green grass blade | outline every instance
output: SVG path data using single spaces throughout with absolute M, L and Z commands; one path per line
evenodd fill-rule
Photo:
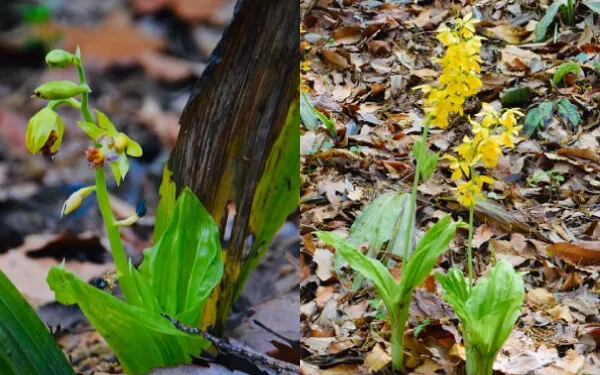
M 38 374 L 51 375 L 66 375 L 74 373 L 65 356 L 53 339 L 44 323 L 40 320 L 35 312 L 7 277 L 0 270 L 0 373 L 4 375 Z

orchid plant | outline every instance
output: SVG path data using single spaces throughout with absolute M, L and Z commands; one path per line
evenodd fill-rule
M 116 298 L 110 292 L 96 288 L 66 270 L 64 263 L 50 270 L 47 280 L 58 301 L 66 305 L 77 304 L 99 333 L 104 337 L 115 353 L 127 374 L 145 374 L 157 367 L 173 366 L 191 362 L 193 356 L 210 346 L 210 342 L 198 336 L 192 336 L 179 330 L 160 314 L 166 314 L 189 326 L 200 327 L 204 308 L 214 287 L 220 282 L 223 272 L 223 265 L 218 227 L 195 195 L 186 187 L 177 198 L 175 185 L 171 180 L 171 174 L 166 167 L 159 193 L 161 197 L 156 214 L 157 218 L 153 237 L 154 245 L 144 251 L 144 260 L 137 270 L 125 253 L 120 233 L 120 227 L 134 224 L 145 212 L 145 207 L 141 204 L 134 214 L 117 222 L 110 205 L 105 168 L 110 169 L 118 186 L 129 172 L 129 158 L 142 156 L 141 146 L 117 128 L 102 111 L 90 111 L 88 94 L 90 89 L 86 81 L 80 49 L 74 54 L 61 50 L 52 50 L 45 58 L 51 68 L 77 67 L 80 82 L 62 81 L 48 82 L 35 89 L 32 97 L 48 100 L 47 105 L 31 118 L 27 126 L 26 145 L 31 153 L 52 156 L 60 150 L 65 128 L 63 121 L 57 110 L 63 104 L 79 109 L 84 120 L 77 124 L 92 140 L 84 155 L 95 174 L 95 184 L 76 191 L 65 202 L 61 215 L 68 215 L 79 207 L 85 198 L 95 192 L 106 230 L 116 269 L 116 276 L 126 301 Z

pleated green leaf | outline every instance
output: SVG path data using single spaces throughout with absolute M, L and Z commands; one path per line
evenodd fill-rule
M 366 256 L 353 246 L 345 239 L 334 233 L 328 232 L 316 232 L 317 236 L 328 245 L 335 247 L 336 251 L 340 252 L 343 257 L 353 269 L 359 272 L 364 276 L 373 282 L 389 311 L 395 311 L 396 307 L 395 300 L 397 298 L 399 291 L 398 285 L 385 266 L 376 259 Z
M 51 288 L 56 294 L 56 299 L 61 303 L 67 305 L 77 304 L 98 332 L 104 337 L 119 360 L 126 374 L 148 374 L 153 368 L 160 367 L 175 366 L 179 364 L 191 362 L 191 356 L 199 353 L 194 351 L 201 347 L 209 347 L 209 343 L 199 338 L 190 336 L 178 330 L 168 321 L 160 316 L 160 312 L 153 309 L 128 304 L 106 292 L 92 286 L 65 270 L 64 265 L 51 268 L 47 280 Z M 47 374 L 44 372 L 23 372 L 34 374 Z
M 220 282 L 223 272 L 223 266 L 218 228 L 213 219 L 190 189 L 186 188 L 178 197 L 172 218 L 158 241 L 150 248 L 144 252 L 144 259 L 140 268 L 141 274 L 148 282 L 159 305 L 164 312 L 191 326 L 198 326 L 202 318 L 202 310 L 215 286 Z

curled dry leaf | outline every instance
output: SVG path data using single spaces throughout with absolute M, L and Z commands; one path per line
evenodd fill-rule
M 347 59 L 340 54 L 335 51 L 336 50 L 330 49 L 325 48 L 321 50 L 321 53 L 327 62 L 339 69 L 345 69 L 348 67 L 348 63 Z
M 354 44 L 360 41 L 362 34 L 362 28 L 358 25 L 351 25 L 349 26 L 344 26 L 337 29 L 333 31 L 332 35 L 334 39 L 334 45 L 345 45 Z
M 600 162 L 600 156 L 593 150 L 589 148 L 582 148 L 569 147 L 565 148 L 562 148 L 556 151 L 557 154 L 563 156 L 570 156 L 585 159 L 591 160 L 596 162 Z
M 547 251 L 559 257 L 568 263 L 580 265 L 600 265 L 600 241 L 581 241 L 576 243 L 560 242 L 554 244 L 548 247 Z

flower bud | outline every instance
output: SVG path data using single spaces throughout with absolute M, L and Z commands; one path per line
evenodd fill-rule
M 27 149 L 33 154 L 43 151 L 47 154 L 51 155 L 59 151 L 64 132 L 64 125 L 59 115 L 53 110 L 47 107 L 42 109 L 31 118 L 28 123 L 25 139 Z
M 64 68 L 76 63 L 77 57 L 73 54 L 61 49 L 55 49 L 51 51 L 46 55 L 46 62 L 50 68 Z
M 81 203 L 82 203 L 83 199 L 96 190 L 96 186 L 90 186 L 78 190 L 71 195 L 64 204 L 61 213 L 61 218 L 69 214 L 73 211 L 80 207 Z
M 36 97 L 48 100 L 66 99 L 74 97 L 82 93 L 89 92 L 92 90 L 86 84 L 80 85 L 70 81 L 52 81 L 44 84 L 35 89 L 34 92 L 33 97 Z

